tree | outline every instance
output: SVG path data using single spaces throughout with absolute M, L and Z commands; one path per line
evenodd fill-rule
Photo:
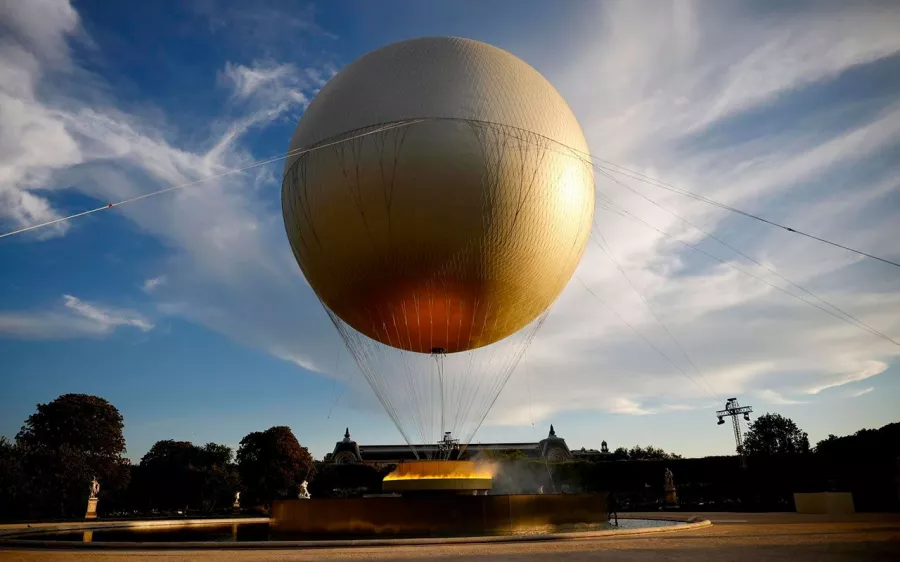
M 765 456 L 796 455 L 808 453 L 810 449 L 808 437 L 791 419 L 780 415 L 768 413 L 757 418 L 750 426 L 743 443 L 744 453 L 750 456 Z
M 210 443 L 200 447 L 184 441 L 163 440 L 155 443 L 140 461 L 132 492 L 135 500 L 146 507 L 169 509 L 191 508 L 212 511 L 218 506 L 227 505 L 238 486 L 236 467 L 231 463 L 232 451 L 228 446 Z
M 832 435 L 817 444 L 815 452 L 815 464 L 822 472 L 826 480 L 827 489 L 852 492 L 857 510 L 879 511 L 900 509 L 900 494 L 885 493 L 896 488 L 898 475 L 900 475 L 900 423 L 895 422 L 876 429 L 862 429 L 851 435 L 839 437 Z
M 824 440 L 817 443 L 816 453 L 826 457 L 855 459 L 864 458 L 869 459 L 876 456 L 882 456 L 886 453 L 890 457 L 900 452 L 900 423 L 892 423 L 877 429 L 862 429 L 851 435 L 839 437 L 831 434 Z
M 83 513 L 89 493 L 87 485 L 95 475 L 102 484 L 101 497 L 111 494 L 127 485 L 129 474 L 129 461 L 121 455 L 125 452 L 125 441 L 123 435 L 123 418 L 117 409 L 103 398 L 81 394 L 65 394 L 46 404 L 38 404 L 36 413 L 29 417 L 16 437 L 16 446 L 21 451 L 23 486 L 28 492 L 31 515 L 38 516 L 54 515 L 63 517 Z
M 254 432 L 247 435 L 241 440 L 237 455 L 238 468 L 242 483 L 246 491 L 246 498 L 249 502 L 266 503 L 273 499 L 296 497 L 300 485 L 304 480 L 311 481 L 315 473 L 312 458 L 307 449 L 301 446 L 289 428 L 285 426 L 276 426 L 262 432 Z
M 36 413 L 29 416 L 15 440 L 25 448 L 42 446 L 54 449 L 63 446 L 67 446 L 88 456 L 100 458 L 116 457 L 125 451 L 125 440 L 123 436 L 123 418 L 117 409 L 103 398 L 81 394 L 64 394 L 47 404 L 38 404 Z
M 384 477 L 394 469 L 396 465 L 377 468 L 373 466 L 359 463 L 336 464 L 315 462 L 316 476 L 309 488 L 309 492 L 313 497 L 322 498 L 361 496 L 365 493 L 380 492 Z
M 628 460 L 628 449 L 624 447 L 620 446 L 614 450 L 612 459 L 616 460 Z
M 663 449 L 652 446 L 643 447 L 636 445 L 627 451 L 624 447 L 620 447 L 615 450 L 613 454 L 613 459 L 646 460 L 673 460 L 683 458 L 679 455 L 665 452 Z
M 232 463 L 234 456 L 232 449 L 228 446 L 214 443 L 208 443 L 200 448 L 199 462 L 202 472 L 202 499 L 201 504 L 204 510 L 211 511 L 220 506 L 231 504 L 234 492 L 239 488 L 240 482 L 236 463 Z
M 17 516 L 21 505 L 25 500 L 21 486 L 22 482 L 21 457 L 19 449 L 5 437 L 0 436 L 0 519 L 10 519 Z

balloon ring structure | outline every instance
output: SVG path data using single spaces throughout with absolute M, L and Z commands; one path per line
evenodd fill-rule
M 283 218 L 293 253 L 309 284 L 329 312 L 361 334 L 394 348 L 421 353 L 456 353 L 492 344 L 522 329 L 548 309 L 571 278 L 587 243 L 594 210 L 593 168 L 583 158 L 589 152 L 582 130 L 566 102 L 547 80 L 526 63 L 506 51 L 478 41 L 457 38 L 435 37 L 401 41 L 366 54 L 335 75 L 316 96 L 300 119 L 289 146 L 293 152 L 324 145 L 323 149 L 296 154 L 286 162 L 282 191 Z

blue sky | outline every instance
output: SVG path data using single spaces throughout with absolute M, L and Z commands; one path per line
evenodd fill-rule
M 778 3 L 508 2 L 439 4 L 432 2 L 161 2 L 123 3 L 38 0 L 0 5 L 0 224 L 5 231 L 237 167 L 283 152 L 306 103 L 334 72 L 364 53 L 392 41 L 424 35 L 458 35 L 486 41 L 514 53 L 542 72 L 571 104 L 595 155 L 735 206 L 895 260 L 900 258 L 900 11 L 895 3 Z M 288 424 L 317 457 L 329 451 L 347 425 L 362 442 L 399 442 L 401 438 L 368 389 L 293 262 L 280 221 L 279 164 L 0 241 L 0 434 L 12 437 L 36 405 L 67 391 L 104 395 L 124 413 L 129 456 L 137 460 L 158 438 L 236 444 L 245 433 Z M 697 386 L 653 351 L 575 281 L 565 291 L 520 366 L 475 440 L 527 440 L 542 437 L 551 421 L 572 446 L 652 444 L 687 455 L 724 454 L 733 448 L 730 431 L 716 426 L 712 413 L 727 396 L 793 417 L 813 440 L 897 421 L 900 349 L 732 269 L 733 265 L 796 293 L 792 286 L 622 187 L 598 176 L 597 192 L 665 231 L 722 258 L 724 266 L 634 222 L 599 209 L 596 218 L 614 256 L 697 366 L 698 375 L 604 252 L 589 245 L 577 276 L 697 381 Z M 622 177 L 624 183 L 896 340 L 900 338 L 900 277 L 897 270 Z

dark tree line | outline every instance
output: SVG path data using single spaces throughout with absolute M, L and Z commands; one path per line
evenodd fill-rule
M 184 511 L 209 512 L 231 511 L 235 491 L 241 491 L 241 506 L 251 509 L 263 508 L 273 499 L 296 497 L 302 482 L 308 480 L 311 493 L 317 497 L 342 497 L 380 491 L 381 480 L 393 467 L 317 464 L 287 426 L 278 426 L 244 436 L 235 454 L 229 446 L 213 443 L 203 445 L 171 440 L 157 441 L 135 466 L 126 458 L 122 416 L 112 404 L 99 397 L 68 393 L 46 404 L 39 404 L 12 442 L 0 437 L 0 519 L 83 518 L 89 493 L 88 484 L 94 476 L 101 482 L 99 511 L 104 515 Z M 730 510 L 791 509 L 793 492 L 833 490 L 853 492 L 858 511 L 900 509 L 900 422 L 842 437 L 830 436 L 811 449 L 808 437 L 793 421 L 777 414 L 764 414 L 751 424 L 744 444 L 748 467 L 742 468 L 737 456 L 685 459 L 652 446 L 616 449 L 612 462 L 588 461 L 554 463 L 523 459 L 521 454 L 495 455 L 490 459 L 501 466 L 495 477 L 495 490 L 510 493 L 534 493 L 542 487 L 545 491 L 616 491 L 624 509 L 652 509 L 660 499 L 665 468 L 673 470 L 680 503 L 692 509 Z
M 669 460 L 682 458 L 681 456 L 673 453 L 668 453 L 662 449 L 650 445 L 646 447 L 641 447 L 640 445 L 636 445 L 631 448 L 619 447 L 613 452 L 613 460 Z
M 282 426 L 248 434 L 241 442 L 236 455 L 229 446 L 213 443 L 200 446 L 184 441 L 164 440 L 156 442 L 135 466 L 125 456 L 124 421 L 116 407 L 100 397 L 80 394 L 65 394 L 46 404 L 38 404 L 36 413 L 28 418 L 13 442 L 0 437 L 0 519 L 40 519 L 83 517 L 89 494 L 88 484 L 95 476 L 101 484 L 99 508 L 101 514 L 170 512 L 180 510 L 207 512 L 230 510 L 236 490 L 242 492 L 241 505 L 249 508 L 264 507 L 273 499 L 296 497 L 303 479 L 311 481 L 315 474 L 312 458 L 307 449 L 301 446 L 289 428 Z
M 131 488 L 130 504 L 146 509 L 172 510 L 177 509 L 195 509 L 208 512 L 230 505 L 233 494 L 239 487 L 237 468 L 233 462 L 233 452 L 229 447 L 212 443 L 197 447 L 190 442 L 165 440 L 154 444 L 133 470 L 133 484 Z

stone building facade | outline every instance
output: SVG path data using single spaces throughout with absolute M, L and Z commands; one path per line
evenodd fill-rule
M 483 455 L 489 456 L 493 454 L 517 454 L 529 459 L 544 459 L 551 462 L 560 462 L 570 460 L 609 460 L 611 456 L 606 441 L 602 441 L 600 450 L 583 448 L 571 450 L 563 437 L 558 437 L 552 424 L 547 437 L 537 442 L 491 443 L 474 443 L 454 449 L 450 457 L 462 460 L 467 459 L 475 459 Z M 337 442 L 332 452 L 325 456 L 324 461 L 337 464 L 357 463 L 381 466 L 406 461 L 416 460 L 416 453 L 421 458 L 433 458 L 440 456 L 443 444 L 414 444 L 415 454 L 409 445 L 362 445 L 351 439 L 348 427 L 342 440 Z

